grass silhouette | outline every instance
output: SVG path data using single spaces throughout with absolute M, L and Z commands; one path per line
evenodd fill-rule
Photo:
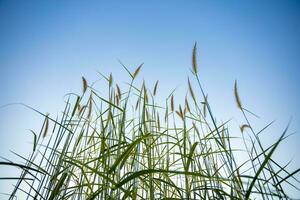
M 29 199 L 79 199 L 205 199 L 290 199 L 284 187 L 293 187 L 298 190 L 299 182 L 294 176 L 300 169 L 291 172 L 273 159 L 273 154 L 282 141 L 287 137 L 287 127 L 276 143 L 264 148 L 258 135 L 270 125 L 256 133 L 248 119 L 249 111 L 242 106 L 238 91 L 237 82 L 235 82 L 233 93 L 238 107 L 244 116 L 246 123 L 241 125 L 241 137 L 244 146 L 239 149 L 232 148 L 232 140 L 237 139 L 230 134 L 227 122 L 219 124 L 216 120 L 199 79 L 195 44 L 192 55 L 192 77 L 198 83 L 194 88 L 188 78 L 188 90 L 189 94 L 184 100 L 184 105 L 175 105 L 176 96 L 172 92 L 161 105 L 155 101 L 159 87 L 159 82 L 149 89 L 144 82 L 140 86 L 135 82 L 143 64 L 132 72 L 122 64 L 130 79 L 126 89 L 121 90 L 120 86 L 114 82 L 112 74 L 103 77 L 107 86 L 99 92 L 82 76 L 82 94 L 68 94 L 66 104 L 61 116 L 55 119 L 28 106 L 24 105 L 42 115 L 45 119 L 39 133 L 32 131 L 33 137 L 33 147 L 31 155 L 27 158 L 20 156 L 25 162 L 17 163 L 7 160 L 1 161 L 0 165 L 20 168 L 22 171 L 19 177 L 7 177 L 1 179 L 16 179 L 16 184 L 8 199 L 13 199 L 22 193 Z M 236 156 L 239 151 L 246 152 L 248 157 L 243 163 L 239 164 L 236 160 Z M 250 140 L 245 139 L 246 133 Z

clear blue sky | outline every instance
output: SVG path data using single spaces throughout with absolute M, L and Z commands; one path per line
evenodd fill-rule
M 108 74 L 111 70 L 120 81 L 125 81 L 125 76 L 120 73 L 122 69 L 116 59 L 121 60 L 132 69 L 142 62 L 146 63 L 141 74 L 150 85 L 160 78 L 161 93 L 165 94 L 175 87 L 184 88 L 191 63 L 191 52 L 194 41 L 198 42 L 200 75 L 214 112 L 223 120 L 233 118 L 232 123 L 233 129 L 243 122 L 241 116 L 236 108 L 233 96 L 233 83 L 237 78 L 242 100 L 246 107 L 261 116 L 261 121 L 257 123 L 259 129 L 266 123 L 276 120 L 274 127 L 264 136 L 267 141 L 274 141 L 279 136 L 291 117 L 293 117 L 290 131 L 299 131 L 287 141 L 280 150 L 278 157 L 284 164 L 290 159 L 294 159 L 293 169 L 300 166 L 300 158 L 297 153 L 300 142 L 300 88 L 300 1 L 294 1 L 129 1 L 125 2 L 117 1 L 2 1 L 0 3 L 0 105 L 15 102 L 24 102 L 44 112 L 50 112 L 55 116 L 63 106 L 63 95 L 71 91 L 81 91 L 81 75 L 92 81 L 97 79 L 97 70 Z M 0 156 L 15 158 L 8 150 L 26 154 L 31 148 L 32 138 L 27 129 L 39 127 L 42 117 L 18 106 L 0 109 Z M 0 168 L 1 175 L 8 170 Z M 185 96 L 185 92 L 177 95 Z

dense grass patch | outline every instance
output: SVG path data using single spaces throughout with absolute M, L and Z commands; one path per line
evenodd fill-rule
M 156 98 L 159 87 L 159 81 L 149 89 L 144 82 L 140 85 L 135 82 L 143 65 L 132 71 L 123 65 L 124 71 L 129 77 L 129 83 L 122 90 L 113 79 L 113 75 L 106 76 L 102 75 L 104 81 L 100 92 L 83 77 L 82 79 L 83 89 L 82 94 L 68 94 L 63 114 L 59 117 L 55 118 L 24 105 L 42 115 L 45 119 L 39 132 L 32 131 L 33 139 L 33 148 L 30 158 L 19 156 L 25 160 L 22 164 L 7 160 L 1 161 L 0 165 L 7 165 L 21 169 L 21 175 L 17 177 L 15 188 L 11 193 L 10 200 L 20 195 L 32 199 L 169 199 L 289 199 L 284 187 L 292 187 L 298 190 L 299 182 L 294 176 L 299 170 L 290 172 L 283 166 L 273 159 L 273 155 L 279 145 L 288 135 L 286 129 L 274 144 L 266 147 L 261 143 L 259 136 L 270 124 L 263 129 L 257 132 L 253 129 L 247 117 L 253 113 L 244 108 L 239 96 L 237 83 L 233 86 L 238 110 L 242 112 L 246 123 L 240 126 L 240 138 L 233 137 L 228 128 L 228 122 L 219 123 L 211 110 L 206 94 L 202 88 L 198 74 L 195 45 L 193 50 L 192 59 L 191 78 L 197 83 L 194 87 L 188 79 L 188 93 L 181 106 L 175 103 L 176 98 L 172 91 L 163 103 L 156 102 Z M 241 164 L 235 160 L 240 151 L 246 153 L 247 157 Z M 236 139 L 240 139 L 243 145 L 238 149 L 233 148 L 232 141 Z

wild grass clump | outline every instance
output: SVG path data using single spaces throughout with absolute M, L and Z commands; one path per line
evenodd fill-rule
M 136 84 L 136 79 L 142 67 L 142 63 L 136 70 L 132 71 L 123 66 L 129 75 L 129 82 L 124 89 L 114 82 L 113 75 L 103 76 L 105 82 L 102 84 L 101 93 L 82 76 L 82 94 L 68 94 L 66 103 L 62 115 L 55 119 L 48 115 L 35 110 L 45 117 L 44 122 L 39 133 L 33 132 L 33 149 L 29 158 L 20 157 L 24 159 L 24 163 L 18 163 L 3 160 L 0 164 L 20 168 L 21 172 L 9 199 L 13 199 L 18 196 L 24 196 L 28 199 L 79 199 L 205 199 L 290 199 L 284 187 L 293 187 L 298 189 L 299 182 L 294 176 L 299 170 L 288 172 L 286 166 L 282 166 L 273 159 L 273 155 L 278 146 L 287 136 L 287 128 L 273 145 L 264 147 L 260 140 L 259 135 L 265 128 L 258 132 L 254 131 L 248 119 L 249 111 L 243 107 L 238 93 L 237 82 L 234 86 L 234 93 L 237 104 L 245 119 L 246 123 L 241 125 L 241 140 L 244 146 L 237 149 L 233 148 L 232 141 L 236 139 L 229 131 L 227 122 L 223 123 L 218 123 L 211 110 L 210 105 L 199 79 L 195 45 L 193 50 L 191 71 L 193 78 L 197 83 L 197 87 L 193 87 L 188 78 L 188 94 L 181 105 L 175 104 L 176 98 L 172 92 L 162 105 L 155 101 L 159 88 L 159 82 L 149 89 L 144 82 L 140 85 Z M 242 164 L 235 161 L 239 151 L 247 152 L 247 157 Z M 296 184 L 290 182 L 291 178 Z

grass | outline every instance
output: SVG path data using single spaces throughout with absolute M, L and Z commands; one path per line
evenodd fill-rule
M 26 105 L 23 105 L 37 112 L 46 119 L 38 133 L 31 131 L 33 136 L 33 151 L 27 159 L 18 154 L 25 162 L 21 163 L 5 160 L 0 162 L 1 166 L 17 167 L 21 170 L 20 177 L 3 177 L 0 181 L 16 179 L 16 184 L 8 199 L 14 199 L 20 195 L 25 195 L 26 199 L 130 199 L 262 199 L 290 199 L 285 188 L 292 187 L 299 190 L 299 182 L 295 177 L 300 169 L 291 172 L 287 170 L 287 165 L 283 166 L 274 160 L 273 155 L 280 143 L 287 137 L 287 128 L 276 142 L 265 148 L 260 140 L 259 134 L 267 129 L 270 124 L 260 131 L 256 132 L 248 120 L 248 116 L 253 114 L 243 106 L 239 96 L 237 82 L 235 82 L 234 90 L 237 106 L 244 116 L 246 123 L 241 125 L 241 138 L 244 146 L 239 149 L 233 148 L 232 141 L 239 139 L 230 134 L 227 122 L 221 124 L 217 122 L 200 82 L 197 64 L 195 43 L 192 56 L 192 77 L 197 83 L 195 88 L 188 78 L 188 86 L 189 94 L 182 105 L 176 105 L 173 91 L 161 106 L 155 101 L 159 88 L 159 82 L 149 89 L 144 82 L 140 86 L 136 83 L 142 64 L 133 72 L 121 63 L 130 79 L 126 89 L 121 90 L 118 84 L 114 83 L 112 73 L 108 76 L 101 75 L 104 79 L 106 85 L 106 95 L 103 87 L 100 94 L 83 76 L 82 81 L 83 89 L 81 94 L 68 94 L 66 104 L 61 116 L 55 119 Z M 247 158 L 240 164 L 235 160 L 240 151 L 247 153 Z

